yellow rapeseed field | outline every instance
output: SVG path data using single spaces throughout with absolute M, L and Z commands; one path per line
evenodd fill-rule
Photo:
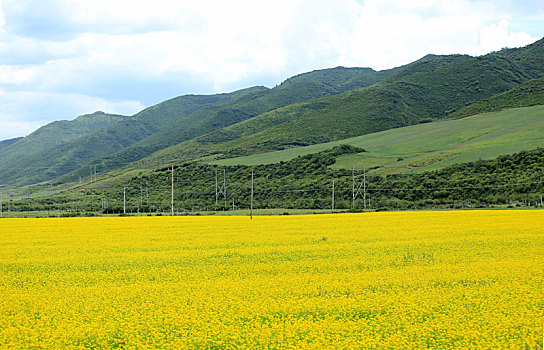
M 175 217 L 22 219 L 0 219 L 0 349 L 120 348 L 125 349 L 235 349 L 239 348 L 306 349 L 423 349 L 542 349 L 544 309 L 544 211 L 514 211 L 407 212 L 268 217 Z

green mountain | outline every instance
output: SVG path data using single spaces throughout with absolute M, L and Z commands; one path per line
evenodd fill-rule
M 538 105 L 544 105 L 544 78 L 529 80 L 528 81 L 508 91 L 477 102 L 461 109 L 450 115 L 450 117 L 463 117 L 486 112 L 491 112 L 503 110 L 509 108 L 526 107 Z
M 56 129 L 44 134 L 40 129 L 35 133 L 42 134 L 43 143 L 48 142 L 47 149 L 40 145 L 27 152 L 16 152 L 12 161 L 5 163 L 7 167 L 19 168 L 0 173 L 0 182 L 16 185 L 35 183 L 53 179 L 82 167 L 86 168 L 85 175 L 89 174 L 89 164 L 94 158 L 110 155 L 165 128 L 171 123 L 182 122 L 185 117 L 198 110 L 205 107 L 223 103 L 257 91 L 268 90 L 262 86 L 238 91 L 229 94 L 209 95 L 191 95 L 181 96 L 158 104 L 106 127 L 90 129 L 88 133 L 78 135 L 69 139 L 58 139 Z M 28 139 L 32 139 L 34 135 L 29 135 Z
M 99 111 L 92 114 L 84 115 L 80 116 L 73 120 L 69 121 L 66 120 L 53 122 L 41 127 L 29 135 L 21 139 L 17 142 L 17 146 L 13 146 L 0 155 L 0 159 L 4 160 L 5 155 L 18 152 L 31 153 L 53 147 L 59 144 L 67 142 L 108 127 L 126 118 L 125 116 L 109 114 Z
M 524 48 L 504 50 L 480 57 L 461 55 L 438 56 L 429 55 L 408 65 L 385 71 L 377 72 L 367 68 L 348 68 L 340 67 L 301 74 L 291 78 L 274 88 L 256 87 L 227 94 L 208 96 L 184 96 L 161 103 L 99 131 L 63 143 L 45 152 L 35 152 L 19 163 L 21 170 L 0 174 L 0 182 L 18 185 L 54 180 L 58 183 L 74 181 L 89 174 L 89 165 L 97 165 L 98 172 L 122 168 L 156 167 L 174 162 L 205 161 L 324 143 L 447 118 L 466 107 L 495 97 L 504 99 L 500 94 L 525 88 L 523 84 L 544 77 L 544 38 Z M 519 97 L 530 92 L 532 96 L 524 99 L 539 99 L 528 85 L 526 90 L 518 90 Z
M 164 163 L 173 159 L 183 161 L 205 157 L 226 158 L 339 140 L 360 135 L 446 118 L 452 113 L 468 105 L 510 90 L 524 82 L 542 77 L 544 73 L 544 39 L 522 49 L 513 49 L 478 57 L 458 55 L 446 56 L 427 56 L 409 65 L 396 69 L 381 82 L 365 87 L 277 109 L 159 151 L 143 160 L 149 164 Z M 321 71 L 313 73 L 323 75 Z
M 279 86 L 272 89 L 261 88 L 252 90 L 231 101 L 217 105 L 205 107 L 189 115 L 181 122 L 176 122 L 146 138 L 132 144 L 110 156 L 96 158 L 92 163 L 98 165 L 100 169 L 114 169 L 129 163 L 136 161 L 163 149 L 210 133 L 272 111 L 285 106 L 336 94 L 345 89 L 345 85 L 365 86 L 388 76 L 394 71 L 376 72 L 367 68 L 350 68 L 339 67 L 330 69 L 306 73 L 287 80 Z M 87 169 L 82 169 L 65 176 L 59 181 L 72 181 L 80 176 L 85 176 Z
M 351 169 L 353 165 L 357 170 L 365 166 L 370 172 L 382 174 L 413 173 L 440 169 L 451 165 L 485 159 L 492 159 L 503 154 L 509 154 L 544 147 L 544 105 L 513 109 L 459 119 L 449 119 L 379 132 L 331 142 L 235 158 L 212 161 L 212 165 L 231 166 L 242 165 L 246 166 L 271 164 L 289 161 L 297 157 L 324 151 L 340 145 L 347 145 L 364 149 L 365 152 L 350 154 L 338 157 L 332 167 L 339 169 Z
M 20 140 L 24 138 L 22 137 L 16 137 L 18 138 L 14 138 L 0 141 L 0 150 L 7 147 Z
M 108 114 L 101 112 L 96 112 L 92 114 L 80 116 L 73 120 L 67 122 L 66 120 L 53 122 L 42 127 L 27 136 L 5 146 L 0 154 L 0 163 L 3 170 L 0 174 L 2 179 L 6 179 L 12 176 L 24 176 L 25 172 L 20 168 L 29 167 L 33 167 L 35 171 L 41 171 L 49 164 L 41 162 L 37 155 L 49 153 L 54 153 L 54 150 L 64 144 L 116 124 L 126 118 L 125 116 Z
M 370 68 L 359 68 L 335 67 L 337 68 L 317 70 L 310 72 L 297 75 L 284 81 L 280 86 L 284 87 L 304 82 L 318 82 L 335 89 L 338 93 L 372 85 L 381 81 L 394 74 L 399 68 L 380 71 L 376 71 Z
M 16 185 L 28 184 L 50 180 L 71 173 L 59 181 L 76 180 L 89 174 L 89 165 L 96 165 L 99 172 L 120 167 L 140 159 L 166 147 L 197 137 L 280 107 L 337 93 L 343 89 L 340 85 L 350 84 L 358 86 L 365 86 L 388 76 L 389 72 L 375 72 L 369 69 L 350 69 L 339 67 L 320 72 L 312 72 L 285 82 L 276 88 L 255 87 L 241 90 L 232 93 L 208 96 L 181 96 L 149 108 L 112 126 L 69 142 L 58 143 L 56 147 L 45 152 L 37 151 L 20 161 L 20 170 L 0 174 L 0 181 Z

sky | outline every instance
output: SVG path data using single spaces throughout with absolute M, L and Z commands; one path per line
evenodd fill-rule
M 461 54 L 481 55 L 507 47 L 524 46 L 544 37 L 544 7 L 541 0 L 275 0 L 152 0 L 0 0 L 0 140 L 27 135 L 41 126 L 56 120 L 70 120 L 80 115 L 99 111 L 129 115 L 162 101 L 184 94 L 215 94 L 257 85 L 273 87 L 291 76 L 313 70 L 339 66 L 366 67 L 381 70 L 409 63 L 428 54 Z

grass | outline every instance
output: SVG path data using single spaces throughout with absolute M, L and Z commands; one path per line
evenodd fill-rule
M 439 169 L 449 165 L 473 161 L 480 159 L 491 159 L 503 154 L 509 154 L 544 146 L 544 105 L 524 108 L 510 109 L 505 111 L 474 116 L 456 120 L 447 120 L 394 129 L 372 134 L 326 143 L 236 158 L 212 161 L 211 164 L 226 165 L 246 165 L 269 164 L 286 161 L 302 155 L 319 152 L 341 144 L 347 144 L 363 148 L 368 152 L 345 155 L 338 158 L 334 168 L 350 168 L 355 164 L 356 169 L 361 169 L 364 163 L 367 168 L 374 168 L 381 173 L 420 172 Z
M 485 112 L 493 112 L 503 110 L 509 108 L 528 107 L 543 104 L 544 102 L 544 78 L 541 78 L 528 81 L 508 91 L 477 102 L 461 109 L 450 115 L 450 117 L 460 117 L 469 115 L 473 115 Z

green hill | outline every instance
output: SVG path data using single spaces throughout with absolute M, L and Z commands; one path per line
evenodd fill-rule
M 403 174 L 383 176 L 366 173 L 366 199 L 363 204 L 363 189 L 353 198 L 353 179 L 351 170 L 333 168 L 334 160 L 362 150 L 352 146 L 342 145 L 328 150 L 297 157 L 286 162 L 248 167 L 239 165 L 220 167 L 199 163 L 176 166 L 174 170 L 174 206 L 177 213 L 189 214 L 193 212 L 208 214 L 210 210 L 248 215 L 252 191 L 254 208 L 263 209 L 276 209 L 276 213 L 286 213 L 285 208 L 312 209 L 322 212 L 331 210 L 332 186 L 334 181 L 334 209 L 355 209 L 380 210 L 494 207 L 542 207 L 542 185 L 544 181 L 544 148 L 510 155 L 504 155 L 491 160 L 481 160 L 449 166 L 439 170 L 407 175 Z M 17 198 L 11 204 L 12 211 L 31 211 L 42 210 L 41 215 L 87 215 L 91 212 L 108 213 L 159 213 L 169 212 L 171 203 L 171 168 L 163 168 L 152 171 L 142 171 L 130 174 L 116 182 L 108 179 L 74 188 L 69 191 L 44 198 Z M 226 192 L 216 192 L 216 173 L 225 175 Z M 363 174 L 359 170 L 355 174 L 357 186 L 361 185 Z M 10 216 L 18 215 L 11 211 Z
M 70 142 L 62 143 L 46 152 L 37 151 L 19 162 L 19 170 L 0 175 L 0 181 L 18 185 L 50 180 L 71 173 L 58 181 L 76 180 L 89 174 L 89 164 L 97 165 L 98 172 L 114 169 L 131 163 L 164 148 L 230 125 L 283 106 L 337 93 L 341 90 L 339 84 L 351 83 L 368 84 L 388 76 L 384 72 L 378 73 L 368 69 L 347 69 L 338 67 L 319 73 L 308 73 L 304 77 L 291 80 L 273 89 L 262 87 L 256 87 L 240 90 L 232 93 L 208 96 L 197 96 L 191 95 L 178 97 L 148 108 L 118 124 Z M 366 81 L 373 75 L 378 76 L 370 82 Z
M 82 115 L 71 121 L 58 121 L 45 125 L 27 136 L 18 140 L 3 148 L 2 153 L 0 153 L 0 166 L 3 170 L 0 174 L 3 183 L 10 177 L 24 177 L 28 173 L 19 168 L 29 167 L 33 167 L 35 172 L 44 170 L 38 167 L 47 167 L 48 163 L 42 162 L 39 155 L 50 153 L 55 153 L 55 148 L 90 134 L 94 133 L 98 130 L 102 130 L 118 123 L 126 119 L 128 117 L 117 115 L 107 114 L 103 112 L 97 112 L 87 115 Z
M 503 154 L 509 154 L 544 146 L 544 105 L 524 108 L 512 109 L 505 111 L 453 120 L 445 120 L 389 130 L 338 141 L 249 156 L 213 161 L 212 164 L 223 165 L 246 165 L 269 164 L 287 161 L 301 155 L 320 152 L 343 144 L 363 148 L 367 152 L 340 156 L 332 167 L 350 169 L 354 166 L 359 170 L 364 166 L 376 173 L 385 174 L 415 172 L 420 172 L 439 169 L 449 165 L 485 159 L 491 159 Z
M 358 68 L 336 67 L 337 68 L 317 70 L 310 72 L 297 75 L 284 81 L 280 86 L 283 87 L 304 82 L 318 82 L 328 86 L 334 89 L 338 92 L 343 92 L 372 85 L 381 81 L 387 78 L 396 72 L 398 68 L 380 71 L 376 71 L 370 68 Z
M 14 138 L 0 141 L 0 150 L 7 147 L 20 140 L 24 138 L 22 137 L 16 137 L 18 138 Z
M 94 112 L 96 113 L 80 116 L 73 120 L 69 121 L 65 120 L 52 122 L 38 129 L 27 136 L 21 139 L 14 145 L 0 155 L 0 159 L 3 161 L 8 154 L 15 154 L 20 155 L 16 152 L 26 153 L 30 153 L 53 147 L 62 143 L 67 142 L 108 127 L 126 118 L 125 116 L 109 114 L 102 112 Z
M 477 102 L 461 109 L 450 115 L 450 117 L 463 117 L 486 112 L 493 112 L 503 110 L 509 108 L 527 107 L 537 105 L 544 105 L 544 78 L 530 80 L 506 92 L 494 96 Z
M 346 84 L 359 87 L 368 85 L 385 78 L 391 74 L 389 71 L 377 72 L 367 68 L 350 68 L 338 67 L 335 68 L 307 73 L 290 79 L 273 89 L 261 89 L 249 92 L 231 101 L 218 105 L 205 107 L 189 115 L 182 121 L 178 121 L 148 137 L 132 144 L 110 156 L 95 159 L 92 164 L 98 164 L 100 169 L 114 169 L 143 158 L 155 152 L 191 139 L 198 138 L 213 132 L 288 105 L 336 94 L 343 89 Z M 78 177 L 86 175 L 86 169 L 82 169 L 65 176 L 60 181 L 72 181 Z
M 110 155 L 163 129 L 173 122 L 177 122 L 199 109 L 216 104 L 220 104 L 256 91 L 268 90 L 262 86 L 234 92 L 230 94 L 207 95 L 190 95 L 182 96 L 157 104 L 119 122 L 113 123 L 108 127 L 91 127 L 87 133 L 74 135 L 68 139 L 58 138 L 62 131 L 58 131 L 57 124 L 52 123 L 53 129 L 45 128 L 51 132 L 45 132 L 40 129 L 36 131 L 43 143 L 23 153 L 17 152 L 10 161 L 6 161 L 5 166 L 14 168 L 0 174 L 0 182 L 7 183 L 15 186 L 25 184 L 35 183 L 53 179 L 80 168 L 84 166 L 85 176 L 89 174 L 88 164 L 97 157 Z M 30 136 L 20 141 L 17 145 L 27 143 L 26 139 L 32 140 L 35 136 Z M 47 147 L 42 146 L 47 142 Z
M 450 56 L 427 56 L 413 63 L 395 70 L 392 74 L 382 82 L 366 87 L 307 102 L 291 105 L 268 112 L 160 151 L 144 160 L 149 163 L 159 163 L 174 159 L 185 161 L 199 157 L 230 157 L 340 140 L 351 137 L 446 118 L 455 111 L 475 102 L 509 90 L 528 80 L 541 77 L 544 73 L 544 46 L 541 41 L 524 48 L 509 50 L 480 57 L 456 55 Z
M 100 131 L 64 143 L 45 152 L 35 152 L 17 164 L 21 170 L 0 174 L 0 181 L 17 185 L 34 183 L 53 179 L 58 183 L 73 181 L 88 174 L 89 164 L 96 164 L 98 172 L 125 166 L 129 168 L 151 167 L 166 163 L 196 160 L 210 160 L 318 144 L 443 119 L 468 106 L 516 88 L 524 83 L 544 76 L 544 38 L 524 48 L 506 50 L 479 57 L 460 55 L 438 56 L 430 55 L 405 66 L 386 71 L 376 72 L 367 68 L 336 68 L 305 73 L 289 79 L 273 89 L 256 87 L 229 94 L 206 96 L 184 96 L 159 104 Z M 445 129 L 443 137 L 455 137 L 452 130 Z

